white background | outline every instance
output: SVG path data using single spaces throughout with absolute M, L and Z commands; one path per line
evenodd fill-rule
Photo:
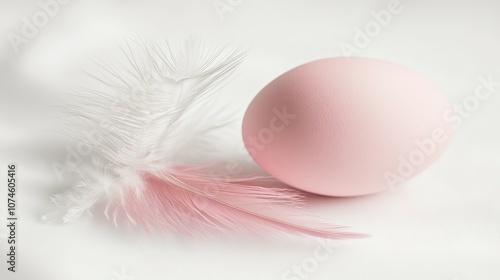
M 467 117 L 456 132 L 454 141 L 440 160 L 424 173 L 394 191 L 367 197 L 342 199 L 318 198 L 311 201 L 310 210 L 335 223 L 351 226 L 353 230 L 373 234 L 369 239 L 342 242 L 321 261 L 314 260 L 317 242 L 253 237 L 233 236 L 207 240 L 190 240 L 170 235 L 147 236 L 139 231 L 134 233 L 114 229 L 99 215 L 65 226 L 40 223 L 40 216 L 50 208 L 49 195 L 69 184 L 57 180 L 50 163 L 64 153 L 64 144 L 48 141 L 42 128 L 45 108 L 40 104 L 57 97 L 55 89 L 70 84 L 73 71 L 83 66 L 90 55 L 101 57 L 116 52 L 118 42 L 126 35 L 138 35 L 178 42 L 190 34 L 201 34 L 209 42 L 228 42 L 251 50 L 233 82 L 221 92 L 221 99 L 242 114 L 253 96 L 272 79 L 289 69 L 312 60 L 341 55 L 340 43 L 353 44 L 357 28 L 362 29 L 373 20 L 372 12 L 387 9 L 388 1 L 261 1 L 230 1 L 235 8 L 219 17 L 211 0 L 161 1 L 94 1 L 74 0 L 67 4 L 16 53 L 7 36 L 10 32 L 21 33 L 24 17 L 31 18 L 41 8 L 37 2 L 1 0 L 0 9 L 0 173 L 6 173 L 7 162 L 19 163 L 19 258 L 17 274 L 7 273 L 5 262 L 0 262 L 0 279 L 79 280 L 137 279 L 281 279 L 294 266 L 310 268 L 306 279 L 331 279 L 346 280 L 375 279 L 500 280 L 500 88 Z M 500 2 L 491 0 L 475 1 L 415 1 L 401 1 L 402 10 L 356 55 L 389 60 L 418 71 L 438 84 L 456 105 L 473 94 L 480 75 L 500 82 Z M 228 153 L 236 154 L 241 140 L 237 125 L 233 134 L 226 136 Z M 6 226 L 0 226 L 0 261 L 6 253 Z M 6 190 L 0 187 L 0 219 L 5 222 Z

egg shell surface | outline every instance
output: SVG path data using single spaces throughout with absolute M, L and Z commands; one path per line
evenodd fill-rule
M 244 117 L 242 131 L 245 146 L 252 157 L 264 170 L 286 184 L 311 193 L 330 196 L 356 196 L 380 192 L 398 186 L 421 172 L 441 155 L 452 138 L 452 127 L 443 116 L 451 111 L 451 104 L 443 92 L 432 82 L 414 71 L 390 62 L 366 58 L 329 58 L 308 63 L 295 68 L 276 78 L 258 93 L 249 106 Z

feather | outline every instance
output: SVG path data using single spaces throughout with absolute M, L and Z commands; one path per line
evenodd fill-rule
M 164 46 L 137 39 L 126 40 L 122 49 L 129 64 L 114 68 L 102 61 L 95 61 L 103 73 L 88 75 L 103 85 L 103 90 L 78 89 L 58 108 L 68 119 L 67 125 L 62 127 L 65 133 L 79 139 L 93 151 L 91 159 L 74 168 L 80 176 L 78 181 L 70 190 L 51 196 L 58 209 L 44 216 L 44 220 L 53 220 L 60 217 L 64 223 L 75 221 L 99 204 L 105 205 L 104 215 L 116 225 L 124 224 L 134 226 L 140 225 L 149 231 L 158 228 L 168 231 L 175 231 L 190 235 L 210 235 L 229 230 L 246 230 L 264 234 L 278 231 L 334 239 L 361 237 L 362 234 L 345 232 L 343 227 L 334 226 L 309 215 L 302 210 L 303 198 L 299 192 L 289 188 L 266 187 L 263 181 L 276 179 L 263 176 L 232 174 L 214 177 L 214 172 L 224 171 L 225 164 L 218 162 L 187 165 L 182 159 L 186 154 L 197 155 L 213 149 L 209 135 L 225 125 L 212 121 L 216 112 L 199 117 L 196 113 L 203 110 L 211 109 L 210 97 L 226 83 L 245 56 L 245 51 L 230 50 L 228 46 L 213 49 L 198 38 L 190 37 L 179 51 L 175 51 L 165 42 Z M 84 137 L 84 134 L 100 135 L 100 137 Z

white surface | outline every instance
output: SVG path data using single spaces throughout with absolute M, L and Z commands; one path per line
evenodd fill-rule
M 49 195 L 68 183 L 58 181 L 50 166 L 57 154 L 64 154 L 64 144 L 44 142 L 40 124 L 44 110 L 39 104 L 56 96 L 49 92 L 71 79 L 68 71 L 82 66 L 86 55 L 102 56 L 115 50 L 117 42 L 125 35 L 163 37 L 176 42 L 190 33 L 201 34 L 211 42 L 228 42 L 250 48 L 251 52 L 240 69 L 238 78 L 221 93 L 221 100 L 229 100 L 241 114 L 254 95 L 276 76 L 297 65 L 320 58 L 343 55 L 338 45 L 343 42 L 352 44 L 356 27 L 364 28 L 372 19 L 371 12 L 386 8 L 389 1 L 243 1 L 221 20 L 214 9 L 212 1 L 93 1 L 73 0 L 58 12 L 19 53 L 15 54 L 6 36 L 10 32 L 20 33 L 23 16 L 30 17 L 40 9 L 37 2 L 0 1 L 0 33 L 4 39 L 0 42 L 0 129 L 0 177 L 4 182 L 7 161 L 19 163 L 19 272 L 15 275 L 7 273 L 4 261 L 0 266 L 0 279 L 100 280 L 119 279 L 280 279 L 295 265 L 312 264 L 318 243 L 253 238 L 237 236 L 215 240 L 190 241 L 168 235 L 151 237 L 141 233 L 128 233 L 116 230 L 97 218 L 65 226 L 43 224 L 38 219 L 50 206 Z M 346 280 L 379 279 L 500 280 L 500 132 L 500 86 L 495 93 L 481 104 L 456 131 L 455 140 L 441 159 L 426 172 L 394 191 L 367 197 L 347 199 L 318 198 L 311 202 L 311 210 L 337 224 L 349 225 L 355 230 L 372 234 L 373 238 L 344 242 L 307 274 L 308 279 L 333 279 Z M 492 75 L 494 81 L 500 81 L 499 1 L 433 1 L 401 1 L 403 9 L 358 55 L 389 60 L 419 71 L 440 85 L 453 102 L 458 104 L 474 92 L 479 76 Z M 229 140 L 228 153 L 236 154 L 241 140 L 237 128 Z M 4 224 L 6 189 L 0 187 L 0 223 Z M 0 254 L 5 257 L 5 239 L 1 239 Z M 0 237 L 5 237 L 6 227 L 0 226 Z

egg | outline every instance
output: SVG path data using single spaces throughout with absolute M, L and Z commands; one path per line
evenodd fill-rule
M 452 139 L 452 126 L 443 116 L 451 110 L 451 105 L 445 94 L 430 80 L 409 69 L 387 61 L 365 58 L 329 58 L 301 65 L 279 76 L 260 91 L 250 104 L 243 119 L 242 134 L 246 149 L 254 160 L 268 173 L 288 185 L 307 192 L 329 196 L 355 196 L 371 194 L 395 188 L 421 172 L 438 158 Z

